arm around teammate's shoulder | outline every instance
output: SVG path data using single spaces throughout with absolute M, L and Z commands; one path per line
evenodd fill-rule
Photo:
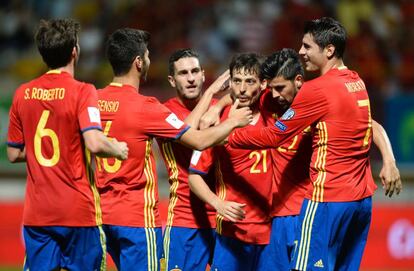
M 231 108 L 229 116 L 226 120 L 219 125 L 203 130 L 198 130 L 191 128 L 186 131 L 179 139 L 179 142 L 191 148 L 198 150 L 203 150 L 209 147 L 219 144 L 225 140 L 230 133 L 234 128 L 246 126 L 248 124 L 252 121 L 252 112 L 248 107 L 241 108 L 237 108 L 239 103 L 237 99 L 235 103 Z

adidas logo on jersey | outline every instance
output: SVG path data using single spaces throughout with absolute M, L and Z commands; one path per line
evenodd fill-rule
M 314 265 L 315 267 L 324 268 L 323 262 L 322 259 L 318 260 Z

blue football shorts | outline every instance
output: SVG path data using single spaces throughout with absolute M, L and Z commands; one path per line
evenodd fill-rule
M 162 248 L 162 228 L 160 227 L 153 228 L 135 227 L 108 225 L 103 225 L 107 240 L 107 249 L 119 271 L 126 270 L 146 270 L 157 271 L 161 270 L 163 249 Z
M 295 241 L 296 233 L 298 228 L 299 220 L 299 215 L 294 216 L 287 216 L 273 217 L 272 224 L 271 235 L 269 244 L 265 246 L 260 258 L 257 270 L 264 271 L 283 271 L 290 270 L 290 264 L 293 254 L 294 249 L 296 245 Z
M 204 229 L 200 229 L 181 227 L 167 226 L 164 233 L 164 253 L 166 266 L 168 271 L 173 269 L 180 270 L 205 271 L 208 264 L 211 264 L 215 243 L 216 233 L 214 228 Z
M 24 236 L 26 251 L 26 258 L 24 266 L 24 270 L 36 271 L 37 270 L 52 270 L 61 268 L 73 271 L 94 270 L 106 270 L 106 257 L 105 234 L 100 226 L 94 227 L 73 227 L 51 226 L 40 227 L 34 226 L 24 226 Z
M 216 243 L 214 251 L 213 261 L 211 267 L 211 271 L 258 271 L 257 267 L 260 260 L 261 255 L 265 245 L 250 244 L 236 239 L 224 236 L 217 234 Z
M 292 270 L 333 270 L 337 271 L 346 270 L 359 270 L 361 260 L 366 243 L 371 220 L 372 206 L 372 201 L 371 196 L 357 201 L 347 202 L 314 202 L 305 198 L 300 215 L 299 229 L 297 237 L 297 247 L 294 251 L 294 255 L 291 265 Z

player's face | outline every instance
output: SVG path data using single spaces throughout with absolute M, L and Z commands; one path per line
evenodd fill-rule
M 282 76 L 278 76 L 274 78 L 267 82 L 267 87 L 271 90 L 274 104 L 275 102 L 279 108 L 284 111 L 288 109 L 292 103 L 294 98 L 302 84 L 302 76 L 298 75 L 294 80 L 290 80 L 286 79 Z
M 203 84 L 205 79 L 204 72 L 201 68 L 199 61 L 196 57 L 184 57 L 174 62 L 174 75 L 168 77 L 170 83 L 172 87 L 176 88 L 177 94 L 181 99 L 190 100 L 197 99 L 201 96 L 201 92 Z
M 305 65 L 305 69 L 308 71 L 316 71 L 321 70 L 324 65 L 326 64 L 327 60 L 326 53 L 325 55 L 325 50 L 320 48 L 315 42 L 312 35 L 308 33 L 306 33 L 303 38 L 302 40 L 302 44 L 301 48 L 299 52 L 300 56 L 303 58 Z
M 143 64 L 141 74 L 141 78 L 144 80 L 146 80 L 148 71 L 149 69 L 150 64 L 149 53 L 148 49 L 147 49 L 144 55 L 143 62 Z
M 233 72 L 230 84 L 232 90 L 231 95 L 234 100 L 238 98 L 240 102 L 239 107 L 245 107 L 250 106 L 256 102 L 262 89 L 264 89 L 264 87 L 256 73 L 251 73 L 247 71 L 243 68 L 238 70 L 233 70 Z

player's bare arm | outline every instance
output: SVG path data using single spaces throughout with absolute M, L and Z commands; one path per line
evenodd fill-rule
M 229 70 L 227 70 L 217 78 L 209 87 L 204 93 L 197 105 L 187 117 L 184 122 L 188 124 L 192 127 L 199 127 L 199 123 L 201 118 L 206 112 L 209 108 L 213 96 L 222 91 L 226 90 L 228 87 L 228 83 L 230 76 Z
M 223 109 L 228 105 L 232 104 L 232 100 L 230 94 L 226 94 L 214 105 L 210 106 L 210 108 L 203 115 L 200 120 L 200 124 L 199 125 L 200 129 L 205 129 L 213 125 L 218 125 L 220 122 L 220 115 Z
M 8 158 L 11 163 L 25 162 L 26 160 L 26 149 L 25 147 L 23 148 L 22 149 L 8 146 L 7 149 L 7 154 Z
M 226 201 L 221 199 L 214 193 L 210 189 L 202 177 L 198 174 L 193 174 L 189 173 L 189 185 L 192 192 L 198 196 L 201 200 L 210 205 L 216 210 L 218 214 L 222 215 L 222 216 L 230 221 L 235 222 L 243 220 L 245 216 L 245 212 L 243 208 L 246 204 L 239 203 L 231 201 Z
M 87 131 L 83 133 L 83 137 L 85 141 L 86 146 L 91 153 L 95 154 L 100 157 L 114 157 L 120 160 L 124 160 L 128 158 L 128 152 L 129 150 L 125 142 L 119 142 L 115 139 L 110 140 L 99 130 L 92 129 Z
M 219 144 L 225 140 L 232 130 L 238 127 L 244 127 L 252 121 L 252 111 L 247 107 L 242 108 L 238 108 L 239 101 L 237 99 L 231 109 L 231 116 L 219 125 L 201 131 L 191 128 L 182 135 L 178 141 L 183 144 L 191 148 L 198 150 L 203 150 L 209 147 Z
M 382 156 L 383 164 L 379 176 L 381 180 L 385 191 L 385 195 L 391 197 L 395 192 L 398 196 L 402 189 L 402 183 L 399 171 L 397 167 L 393 152 L 392 147 L 386 132 L 384 128 L 374 120 L 372 121 L 373 135 L 373 141 L 379 150 Z

